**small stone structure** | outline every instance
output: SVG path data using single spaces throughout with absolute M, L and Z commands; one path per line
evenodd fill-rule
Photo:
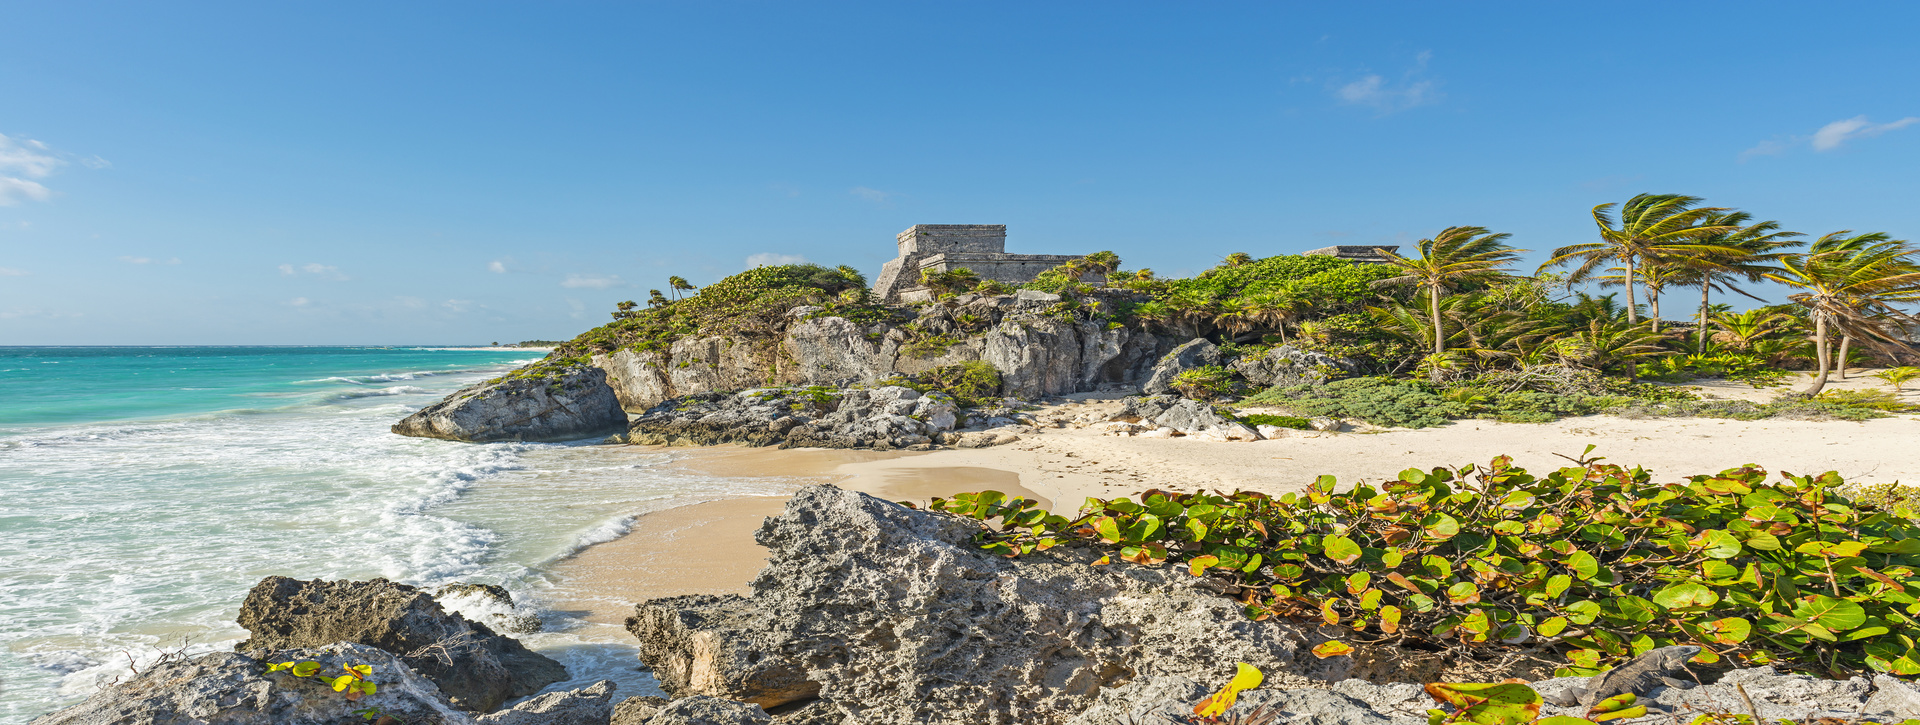
M 1380 252 L 1397 253 L 1398 245 L 1339 245 L 1310 250 L 1301 255 L 1330 256 L 1348 260 L 1379 264 L 1387 263 L 1388 259 Z
M 1006 225 L 939 225 L 919 224 L 897 234 L 899 256 L 885 264 L 873 292 L 886 302 L 929 300 L 929 294 L 919 283 L 922 273 L 928 271 L 937 273 L 965 267 L 984 279 L 1019 285 L 1029 282 L 1046 270 L 1079 258 L 1084 255 L 1034 255 L 1005 253 Z

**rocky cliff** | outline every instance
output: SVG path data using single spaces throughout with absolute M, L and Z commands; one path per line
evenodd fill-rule
M 1031 398 L 1109 388 L 1134 388 L 1153 374 L 1157 362 L 1180 340 L 1111 323 L 1084 320 L 1058 307 L 1064 303 L 1056 295 L 1025 291 L 1015 295 L 989 296 L 965 294 L 941 304 L 894 309 L 890 320 L 860 326 L 843 317 L 820 316 L 821 308 L 801 305 L 790 310 L 774 336 L 688 336 L 655 349 L 628 347 L 584 357 L 589 364 L 547 370 L 544 362 L 515 375 L 463 390 L 398 422 L 392 431 L 404 435 L 471 441 L 578 439 L 620 431 L 627 421 L 620 411 L 643 415 L 665 401 L 701 394 L 787 386 L 870 386 L 892 378 L 971 361 L 989 363 L 1001 375 L 1000 395 Z
M 626 411 L 640 413 L 668 399 L 698 393 L 776 386 L 873 384 L 899 374 L 913 374 L 966 361 L 984 361 L 1002 373 L 1002 395 L 1030 398 L 1099 389 L 1103 386 L 1134 387 L 1149 376 L 1157 360 L 1178 341 L 1131 328 L 1087 321 L 1072 321 L 1048 312 L 1059 298 L 1042 292 L 1007 296 L 962 295 L 951 304 L 913 309 L 911 320 L 859 326 L 841 317 L 810 317 L 818 308 L 800 307 L 773 349 L 719 337 L 681 339 L 664 351 L 621 350 L 591 357 L 594 365 L 607 371 L 608 383 Z

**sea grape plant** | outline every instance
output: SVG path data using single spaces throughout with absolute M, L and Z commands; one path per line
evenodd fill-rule
M 986 521 L 977 542 L 989 551 L 1014 558 L 1068 543 L 1091 545 L 1106 554 L 1096 564 L 1173 565 L 1199 577 L 1216 577 L 1254 620 L 1281 617 L 1345 627 L 1353 633 L 1314 649 L 1322 658 L 1347 654 L 1354 643 L 1420 645 L 1461 654 L 1475 649 L 1545 645 L 1566 655 L 1560 676 L 1589 675 L 1653 648 L 1686 642 L 1703 648 L 1694 661 L 1769 664 L 1834 675 L 1870 669 L 1901 675 L 1920 675 L 1920 655 L 1912 635 L 1920 608 L 1920 525 L 1901 515 L 1847 499 L 1839 475 L 1784 476 L 1775 484 L 1755 465 L 1658 485 L 1648 471 L 1586 459 L 1542 476 L 1533 475 L 1502 456 L 1485 466 L 1405 470 L 1396 480 L 1340 490 L 1333 476 L 1322 476 L 1302 494 L 1147 491 L 1135 497 L 1092 499 L 1072 518 L 1038 509 L 1034 502 L 990 491 L 932 500 L 932 509 Z
M 341 692 L 350 703 L 377 692 L 377 686 L 371 679 L 373 667 L 365 664 L 341 665 L 341 673 L 336 675 L 321 672 L 325 668 L 321 663 L 313 661 L 289 661 L 268 664 L 267 673 L 285 672 L 294 677 L 311 680 L 329 686 L 336 692 Z M 356 715 L 377 725 L 403 725 L 404 721 L 386 713 L 380 707 L 369 707 L 351 711 Z

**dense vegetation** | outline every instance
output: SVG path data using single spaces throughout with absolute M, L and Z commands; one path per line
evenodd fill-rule
M 1503 456 L 1484 466 L 1409 471 L 1377 488 L 1361 484 L 1343 492 L 1325 475 L 1303 494 L 1143 492 L 1136 498 L 1092 499 L 1075 515 L 1058 515 L 992 491 L 933 500 L 931 508 L 992 523 L 977 539 L 988 550 L 1015 557 L 1067 544 L 1092 546 L 1107 554 L 1095 564 L 1176 566 L 1197 577 L 1211 577 L 1255 619 L 1280 617 L 1346 627 L 1352 634 L 1315 650 L 1322 656 L 1346 654 L 1354 643 L 1394 645 L 1458 655 L 1531 649 L 1560 655 L 1560 675 L 1587 675 L 1655 647 L 1694 643 L 1704 650 L 1694 661 L 1776 665 L 1837 677 L 1870 670 L 1920 675 L 1920 653 L 1912 636 L 1920 610 L 1920 529 L 1905 503 L 1892 510 L 1848 499 L 1837 475 L 1768 477 L 1753 466 L 1661 484 L 1647 471 L 1590 460 L 1539 476 L 1515 467 Z

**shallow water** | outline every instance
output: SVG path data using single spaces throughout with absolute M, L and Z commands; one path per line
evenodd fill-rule
M 547 573 L 552 564 L 584 546 L 619 536 L 638 513 L 728 495 L 768 493 L 769 483 L 695 475 L 665 465 L 670 455 L 622 446 L 507 443 L 477 445 L 401 437 L 387 431 L 390 423 L 449 392 L 538 357 L 538 352 L 365 348 L 0 348 L 0 723 L 19 723 L 80 698 L 166 649 L 228 649 L 246 634 L 231 622 L 248 588 L 267 575 L 330 579 L 382 577 L 425 587 L 460 581 L 502 584 L 514 592 L 522 612 L 541 616 L 546 630 L 523 639 L 567 664 L 574 683 L 616 678 L 623 696 L 653 692 L 652 681 L 636 668 L 631 645 L 541 605 L 567 597 Z M 476 617 L 484 615 L 481 602 L 453 602 Z

